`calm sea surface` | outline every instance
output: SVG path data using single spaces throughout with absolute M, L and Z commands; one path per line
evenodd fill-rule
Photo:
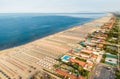
M 43 37 L 60 31 L 65 30 L 75 25 L 82 24 L 86 22 L 90 21 L 105 15 L 105 14 L 94 13 L 76 14 L 34 14 L 30 13 L 26 14 L 18 14 L 13 13 L 9 14 L 0 14 L 0 50 L 5 49 L 11 47 L 17 46 L 37 39 Z

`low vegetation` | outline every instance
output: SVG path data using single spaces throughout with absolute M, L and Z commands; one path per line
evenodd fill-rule
M 103 50 L 104 48 L 105 52 L 110 53 L 116 55 L 118 54 L 118 50 L 116 49 L 118 49 L 116 45 L 118 44 L 118 39 L 119 41 L 118 37 L 118 33 L 119 29 L 118 31 L 119 25 L 118 26 L 119 19 L 117 17 L 116 21 L 113 26 L 111 30 L 109 31 L 108 36 L 106 40 L 106 42 L 110 43 L 110 45 L 108 44 L 104 45 Z
M 116 79 L 120 79 L 120 70 L 116 70 L 115 75 L 116 75 Z
M 101 63 L 105 63 L 105 61 L 106 55 L 104 53 L 101 60 Z
M 105 52 L 110 53 L 114 55 L 117 55 L 118 51 L 116 46 L 106 45 L 105 44 L 103 48 Z
M 66 71 L 73 73 L 71 74 L 76 74 L 76 76 L 83 75 L 81 76 L 88 77 L 89 71 L 88 71 L 84 69 L 82 69 L 84 68 L 77 63 L 71 62 L 65 62 L 61 61 L 60 57 L 59 59 L 56 59 L 61 63 L 58 65 L 56 64 L 52 67 L 57 68 L 63 69 L 68 70 Z M 87 60 L 83 59 L 82 59 L 78 57 L 76 57 L 77 60 L 84 61 L 85 62 Z M 63 68 L 62 65 L 63 65 L 69 66 L 67 68 Z M 65 67 L 66 66 L 64 66 L 64 67 Z
M 76 59 L 82 61 L 86 62 L 86 59 L 81 59 L 83 58 L 76 57 Z

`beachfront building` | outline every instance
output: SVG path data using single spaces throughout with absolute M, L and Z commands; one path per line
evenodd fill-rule
M 98 55 L 101 53 L 99 52 L 93 52 L 93 54 Z
M 113 14 L 112 17 L 111 16 L 108 22 L 106 22 L 102 27 L 101 25 L 101 29 L 111 29 L 113 24 L 114 24 L 115 20 L 115 18 Z
M 96 60 L 98 56 L 99 55 L 92 54 L 88 60 L 92 61 L 94 64 Z
M 70 58 L 69 61 L 72 62 L 76 63 L 83 67 L 85 66 L 86 62 L 81 61 L 74 58 Z
M 72 57 L 68 55 L 65 55 L 61 57 L 61 60 L 64 62 L 68 62 L 66 63 L 70 62 L 74 62 L 77 63 L 81 66 L 84 67 L 85 66 L 85 62 L 75 59 L 75 57 Z
M 91 71 L 92 67 L 93 67 L 93 63 L 89 62 L 87 62 L 84 68 L 86 70 Z
M 83 49 L 79 52 L 84 53 L 90 55 L 92 52 L 93 54 L 93 51 L 88 49 Z
M 69 61 L 72 62 L 79 64 L 81 66 L 86 70 L 91 71 L 92 66 L 93 68 L 93 63 L 88 62 L 84 62 L 76 59 L 74 58 L 70 58 Z
M 63 76 L 65 77 L 63 78 L 75 79 L 86 79 L 84 77 L 80 75 L 78 76 L 72 74 L 68 72 L 63 71 L 65 70 L 57 69 L 56 72 L 57 73 Z
M 101 52 L 97 52 L 93 47 L 87 46 L 80 49 L 74 48 L 72 52 L 70 53 L 73 54 L 78 57 L 82 58 L 86 60 L 89 60 L 94 63 L 100 53 Z
M 90 71 L 93 65 L 93 63 L 97 57 L 96 55 L 92 55 L 88 60 L 87 58 L 87 62 L 80 60 L 76 59 L 76 57 L 72 57 L 68 55 L 65 55 L 61 57 L 61 60 L 66 63 L 70 62 L 77 63 L 77 64 L 85 69 Z
M 99 32 L 101 33 L 97 32 L 99 33 L 96 33 L 92 36 L 87 38 L 91 39 L 88 41 L 86 40 L 85 42 L 87 47 L 88 46 L 89 46 L 93 48 L 94 49 L 99 49 L 97 48 L 102 49 L 103 48 L 105 41 L 107 37 L 107 35 L 103 33 Z

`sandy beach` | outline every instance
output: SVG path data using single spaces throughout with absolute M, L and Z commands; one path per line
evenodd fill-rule
M 22 75 L 23 79 L 25 79 L 29 77 L 29 76 L 33 74 L 38 70 L 40 70 L 44 68 L 41 64 L 41 66 L 36 63 L 39 61 L 41 61 L 42 64 L 42 62 L 47 65 L 48 70 L 52 70 L 52 66 L 55 65 L 53 64 L 58 62 L 53 59 L 55 59 L 59 56 L 63 54 L 65 54 L 73 48 L 78 48 L 81 46 L 78 43 L 83 40 L 85 40 L 86 36 L 94 31 L 99 30 L 101 26 L 102 26 L 110 20 L 112 16 L 112 14 L 108 14 L 104 16 L 95 20 L 89 22 L 82 25 L 72 27 L 67 30 L 56 33 L 42 38 L 36 40 L 23 45 L 7 49 L 0 51 L 0 63 L 3 63 L 0 65 L 0 69 L 1 69 L 5 72 L 10 75 L 11 78 L 17 78 L 18 75 Z M 36 70 L 35 70 L 31 68 L 32 66 L 36 68 Z M 29 73 L 28 70 L 31 70 L 32 72 L 33 73 Z M 49 61 L 46 60 L 49 59 Z M 29 75 L 24 75 L 27 74 Z M 51 62 L 53 63 L 50 63 Z

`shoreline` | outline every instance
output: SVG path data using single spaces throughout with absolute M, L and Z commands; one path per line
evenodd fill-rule
M 11 47 L 6 49 L 0 50 L 0 53 L 5 51 L 14 50 L 15 49 L 23 46 L 26 45 L 33 43 L 36 41 L 37 41 L 47 38 L 55 36 L 65 32 L 73 30 L 81 27 L 81 28 L 84 27 L 88 26 L 89 24 L 93 24 L 94 26 L 95 23 L 94 22 L 98 20 L 99 22 L 100 19 L 111 15 L 112 14 L 105 14 L 104 16 L 94 19 L 90 21 L 79 24 L 72 25 L 71 27 L 59 32 L 56 32 L 52 34 L 46 36 L 33 40 L 31 40 L 31 41 L 24 44 L 18 45 L 14 47 Z M 93 31 L 91 31 L 91 33 L 95 30 L 97 29 L 93 29 Z M 89 25 L 91 26 L 93 25 L 91 25 Z M 107 22 L 107 21 L 106 20 L 106 22 Z
M 17 79 L 21 76 L 22 78 L 27 79 L 32 78 L 35 74 L 36 76 L 38 72 L 38 70 L 40 74 L 45 72 L 46 69 L 49 72 L 46 72 L 47 74 L 52 73 L 65 75 L 66 73 L 68 77 L 69 76 L 72 76 L 66 72 L 63 70 L 54 68 L 54 67 L 57 63 L 59 66 L 60 62 L 55 59 L 60 59 L 60 56 L 67 55 L 72 57 L 74 57 L 69 60 L 71 62 L 80 63 L 78 64 L 84 68 L 84 69 L 89 71 L 93 66 L 93 62 L 97 59 L 97 55 L 99 55 L 99 53 L 96 53 L 95 55 L 95 49 L 83 47 L 79 44 L 81 41 L 90 40 L 87 38 L 88 34 L 90 34 L 96 31 L 104 31 L 106 30 L 101 28 L 106 26 L 104 25 L 108 23 L 109 23 L 113 17 L 113 15 L 111 14 L 107 14 L 107 15 L 100 18 L 86 23 L 82 25 L 76 26 L 73 27 L 63 31 L 47 36 L 34 41 L 28 43 L 23 45 L 7 49 L 0 51 L 0 69 L 4 72 L 12 79 Z M 90 60 L 89 60 L 85 62 L 74 59 L 74 58 L 78 56 L 83 56 L 83 58 L 87 58 L 88 60 L 90 57 Z M 79 79 L 85 79 L 82 74 Z M 112 23 L 109 27 L 110 29 L 114 22 L 112 19 Z M 57 79 L 61 79 L 57 77 L 58 76 L 56 75 L 53 76 Z M 75 49 L 76 50 L 81 50 L 77 52 L 76 52 L 72 51 Z M 75 77 L 77 76 L 72 75 L 73 78 L 73 76 Z M 94 60 L 91 61 L 91 59 L 94 59 Z M 72 53 L 74 52 L 74 54 Z M 82 53 L 83 52 L 85 53 Z M 63 65 L 64 67 L 64 64 Z
M 67 24 L 65 25 L 67 27 L 61 26 L 61 27 L 58 25 L 58 26 L 55 26 L 55 28 L 53 27 L 53 31 L 51 30 L 52 28 L 50 28 L 50 30 L 48 29 L 48 31 L 50 31 L 50 33 L 49 32 L 46 32 L 46 33 L 45 32 L 46 30 L 43 31 L 40 31 L 40 30 L 42 30 L 42 29 L 47 29 L 46 27 L 44 28 L 44 27 L 41 28 L 37 30 L 38 32 L 35 32 L 36 30 L 32 30 L 32 32 L 28 34 L 28 33 L 24 33 L 24 32 L 23 33 L 21 32 L 23 34 L 23 38 L 22 35 L 19 36 L 19 31 L 17 32 L 17 34 L 15 34 L 16 33 L 16 30 L 15 33 L 13 35 L 15 35 L 14 37 L 11 37 L 11 34 L 9 35 L 9 31 L 8 34 L 9 36 L 10 36 L 10 38 L 8 38 L 5 36 L 7 39 L 4 41 L 4 40 L 1 40 L 0 45 L 2 45 L 0 46 L 0 51 L 5 50 L 5 49 L 13 48 L 14 47 L 20 46 L 29 43 L 29 42 L 35 41 L 35 40 L 38 40 L 40 39 L 47 36 L 52 35 L 52 34 L 58 33 L 58 32 L 65 31 L 65 30 L 69 29 L 75 26 L 74 26 L 83 25 L 84 23 L 89 22 L 95 19 L 95 18 L 84 18 L 83 21 L 82 20 L 79 22 L 70 25 L 68 25 Z M 58 29 L 55 29 L 56 27 L 58 27 Z M 32 33 L 32 32 L 35 32 L 35 33 Z M 27 39 L 26 36 L 28 37 Z M 24 34 L 26 35 L 24 36 Z M 34 34 L 33 36 L 32 34 Z M 29 37 L 31 37 L 30 39 Z M 79 18 L 82 19 L 82 18 Z M 85 19 L 85 21 L 84 20 Z M 18 35 L 16 36 L 16 35 Z M 14 38 L 14 37 L 16 37 Z M 25 39 L 24 38 L 25 37 Z M 19 39 L 21 39 L 19 40 Z M 74 20 L 74 19 L 73 19 Z M 58 24 L 59 24 L 59 23 Z M 30 27 L 31 28 L 31 27 Z M 29 31 L 29 30 L 28 30 Z M 39 30 L 39 31 L 38 30 Z M 20 36 L 21 36 L 21 37 Z M 2 37 L 1 38 L 2 38 Z M 33 37 L 33 38 L 32 38 Z M 3 38 L 4 39 L 4 38 Z M 13 39 L 13 40 L 12 39 Z M 26 40 L 25 40 L 26 39 Z M 10 40 L 10 41 L 9 41 Z

